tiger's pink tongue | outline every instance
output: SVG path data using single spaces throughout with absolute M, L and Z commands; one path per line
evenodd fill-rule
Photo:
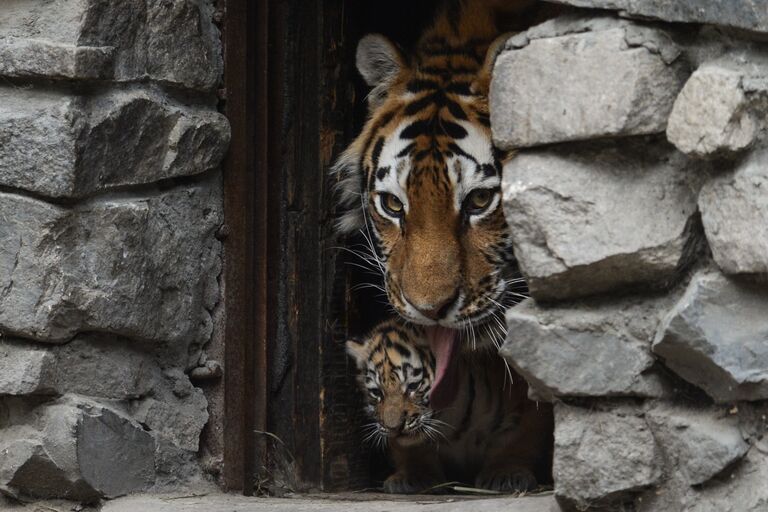
M 458 389 L 456 374 L 455 354 L 457 349 L 458 340 L 457 331 L 440 326 L 432 326 L 426 328 L 427 337 L 432 351 L 436 359 L 436 372 L 434 381 L 429 395 L 431 407 L 435 409 L 442 409 L 450 405 L 455 399 Z

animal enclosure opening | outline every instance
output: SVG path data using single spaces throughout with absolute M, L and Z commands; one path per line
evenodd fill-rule
M 434 17 L 439 1 L 419 2 L 394 1 L 385 3 L 344 1 L 274 2 L 261 21 L 269 44 L 263 49 L 266 68 L 262 129 L 257 131 L 257 145 L 263 148 L 269 174 L 265 179 L 266 203 L 263 238 L 266 245 L 265 275 L 269 276 L 264 309 L 267 325 L 264 345 L 256 347 L 256 370 L 265 372 L 255 400 L 252 491 L 279 496 L 294 491 L 351 491 L 379 489 L 393 470 L 385 451 L 365 441 L 364 426 L 372 421 L 365 414 L 366 399 L 356 383 L 358 368 L 345 351 L 345 341 L 367 334 L 371 328 L 395 314 L 383 290 L 382 275 L 372 254 L 370 234 L 363 231 L 344 237 L 337 236 L 334 225 L 338 217 L 329 167 L 362 129 L 368 114 L 366 98 L 370 91 L 354 66 L 357 44 L 365 34 L 383 34 L 407 56 Z M 508 25 L 511 30 L 528 27 L 534 18 L 523 17 Z

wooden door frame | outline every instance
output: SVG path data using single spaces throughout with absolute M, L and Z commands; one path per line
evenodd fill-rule
M 353 132 L 350 79 L 353 52 L 343 40 L 345 0 L 225 0 L 223 31 L 225 111 L 232 128 L 232 142 L 224 168 L 225 220 L 227 231 L 223 279 L 225 308 L 224 453 L 224 487 L 253 494 L 259 473 L 273 464 L 274 436 L 278 436 L 294 462 L 296 488 L 331 490 L 350 486 L 350 475 L 359 474 L 360 457 L 352 453 L 347 430 L 359 405 L 336 390 L 351 373 L 342 346 L 336 342 L 346 334 L 331 322 L 336 261 L 330 246 L 332 216 L 327 168 Z M 329 403 L 337 410 L 328 414 Z
M 268 304 L 266 291 L 267 235 L 266 231 L 267 205 L 266 169 L 267 165 L 267 145 L 259 143 L 267 137 L 267 57 L 266 32 L 267 1 L 225 0 L 223 5 L 224 19 L 222 34 L 224 57 L 224 82 L 225 112 L 230 122 L 232 134 L 229 152 L 224 164 L 224 202 L 226 237 L 224 245 L 223 283 L 225 311 L 224 334 L 225 352 L 223 442 L 223 482 L 226 490 L 237 490 L 251 495 L 256 465 L 255 439 L 251 432 L 264 426 L 266 415 L 266 323 Z

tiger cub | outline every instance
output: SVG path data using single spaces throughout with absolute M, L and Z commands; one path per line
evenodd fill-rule
M 368 397 L 367 412 L 375 421 L 369 425 L 368 437 L 389 448 L 396 472 L 384 481 L 384 491 L 391 493 L 415 493 L 448 481 L 457 481 L 480 488 L 506 492 L 529 490 L 550 480 L 553 421 L 550 405 L 528 400 L 526 381 L 507 368 L 500 356 L 491 350 L 467 350 L 453 358 L 452 368 L 443 370 L 450 382 L 441 388 L 453 390 L 440 410 L 430 408 L 431 392 L 435 389 L 436 361 L 427 342 L 430 327 L 407 325 L 393 319 L 378 325 L 365 339 L 346 341 L 347 352 L 357 363 L 359 384 Z

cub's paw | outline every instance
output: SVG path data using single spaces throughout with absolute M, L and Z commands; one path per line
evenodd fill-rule
M 386 493 L 397 494 L 413 494 L 427 492 L 427 490 L 435 484 L 431 481 L 420 478 L 409 478 L 405 473 L 397 472 L 386 479 L 383 485 L 384 490 Z
M 475 487 L 506 493 L 532 490 L 537 487 L 537 481 L 532 472 L 526 469 L 517 468 L 511 469 L 501 469 L 493 471 L 484 471 L 476 478 Z

